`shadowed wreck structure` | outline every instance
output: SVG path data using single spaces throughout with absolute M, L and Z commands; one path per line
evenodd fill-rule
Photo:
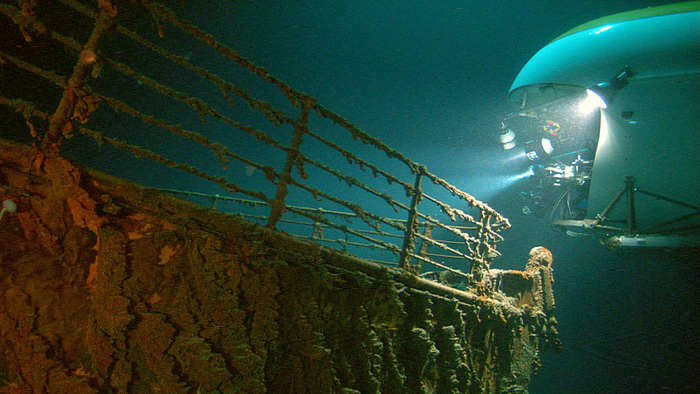
M 561 350 L 555 326 L 551 253 L 543 248 L 532 248 L 523 271 L 505 271 L 489 267 L 508 221 L 483 203 L 456 188 L 267 73 L 157 3 L 64 1 L 50 6 L 29 1 L 0 6 L 3 23 L 15 22 L 17 41 L 37 44 L 34 52 L 9 43 L 0 54 L 3 69 L 17 78 L 2 88 L 0 102 L 5 110 L 3 125 L 16 142 L 0 141 L 0 324 L 0 392 L 94 393 L 109 392 L 227 393 L 524 393 L 543 349 Z M 246 195 L 245 200 L 212 193 L 178 192 L 188 199 L 86 168 L 77 149 L 110 158 L 133 153 L 163 167 L 205 180 L 231 195 Z M 136 69 L 107 55 L 130 45 L 140 45 L 206 81 L 222 94 L 223 105 L 202 101 Z M 217 76 L 222 71 L 196 66 L 167 46 L 179 40 L 175 28 L 275 88 L 288 103 L 282 110 Z M 235 149 L 241 144 L 196 131 L 196 127 L 145 104 L 175 99 L 206 125 L 217 120 L 278 152 L 274 155 Z M 219 171 L 198 162 L 181 163 L 176 152 L 168 152 L 167 137 L 126 142 L 135 125 L 115 116 L 132 117 L 161 132 L 198 146 L 194 149 L 180 142 L 168 148 L 213 154 L 224 169 Z M 405 167 L 390 173 L 321 133 L 313 133 L 312 113 L 348 134 L 350 142 L 374 149 Z M 363 197 L 351 202 L 350 191 L 334 197 L 317 170 L 388 205 L 389 210 L 372 210 Z M 242 115 L 227 107 L 237 100 L 277 128 L 288 126 L 287 137 L 233 120 Z M 347 168 L 330 159 L 324 163 L 312 158 L 309 139 L 337 153 Z M 290 204 L 298 190 L 334 206 L 310 209 Z M 141 93 L 133 100 L 121 78 L 129 77 L 137 88 L 150 88 L 156 99 Z M 80 18 L 73 36 L 62 30 L 61 19 Z M 377 191 L 377 179 L 398 189 L 396 194 Z M 51 86 L 51 93 L 37 95 L 25 86 Z M 246 171 L 229 176 L 224 171 L 239 162 Z M 134 31 L 144 13 L 149 23 L 141 35 Z M 242 207 L 228 211 L 217 205 L 228 199 Z M 210 207 L 196 202 L 197 197 L 214 203 Z M 261 219 L 250 209 L 267 212 Z M 369 168 L 369 181 L 359 178 Z M 386 251 L 394 260 L 380 259 Z M 309 237 L 297 228 L 312 230 Z

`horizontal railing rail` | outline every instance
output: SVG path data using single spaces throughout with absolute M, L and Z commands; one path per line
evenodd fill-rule
M 153 185 L 188 198 L 209 200 L 213 207 L 317 242 L 329 244 L 367 259 L 393 264 L 416 274 L 423 263 L 478 279 L 498 255 L 497 244 L 503 240 L 499 232 L 509 226 L 508 220 L 488 206 L 318 103 L 315 98 L 294 89 L 159 3 L 132 3 L 131 7 L 144 7 L 152 26 L 141 33 L 125 26 L 136 22 L 121 19 L 120 11 L 105 0 L 87 5 L 75 0 L 60 0 L 63 14 L 82 18 L 81 23 L 91 28 L 73 35 L 61 30 L 61 23 L 41 12 L 39 3 L 22 9 L 6 4 L 0 5 L 0 14 L 14 22 L 25 41 L 42 44 L 42 52 L 0 50 L 0 63 L 26 80 L 35 79 L 53 94 L 48 97 L 22 97 L 22 89 L 9 87 L 0 91 L 0 105 L 13 108 L 42 148 L 59 147 L 67 155 L 73 150 L 85 156 L 89 147 L 106 157 L 121 157 L 119 152 L 127 152 L 188 174 L 188 182 L 202 187 L 179 190 L 160 178 Z M 393 258 L 378 258 L 361 250 L 382 251 Z M 237 204 L 234 209 L 226 209 L 220 205 L 228 201 Z M 202 53 L 198 63 L 192 60 L 193 52 Z M 51 54 L 55 64 L 40 58 Z M 212 191 L 216 186 L 231 196 Z M 110 168 L 106 159 L 98 163 Z M 139 55 L 124 55 L 130 50 Z M 231 197 L 238 194 L 248 198 Z

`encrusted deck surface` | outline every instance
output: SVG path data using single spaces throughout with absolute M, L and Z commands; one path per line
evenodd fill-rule
M 17 202 L 17 212 L 6 212 L 0 222 L 0 392 L 59 392 L 278 393 L 448 393 L 525 392 L 540 349 L 549 343 L 557 346 L 551 287 L 551 255 L 534 254 L 526 271 L 493 272 L 489 288 L 461 291 L 385 267 L 371 264 L 326 248 L 114 178 L 81 170 L 60 157 L 4 142 L 0 144 L 0 197 Z

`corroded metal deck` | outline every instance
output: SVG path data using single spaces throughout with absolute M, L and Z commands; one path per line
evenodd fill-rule
M 555 327 L 551 256 L 544 248 L 534 248 L 524 271 L 489 270 L 481 285 L 465 284 L 463 276 L 447 271 L 425 279 L 405 271 L 358 259 L 334 249 L 328 248 L 119 179 L 75 167 L 64 159 L 22 146 L 0 143 L 0 195 L 17 203 L 17 211 L 4 214 L 0 228 L 0 392 L 63 392 L 80 393 L 119 392 L 224 393 L 242 391 L 253 393 L 376 393 L 405 392 L 524 393 L 542 350 L 560 348 Z

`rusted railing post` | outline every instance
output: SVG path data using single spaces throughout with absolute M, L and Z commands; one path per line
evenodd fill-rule
M 422 179 L 426 170 L 424 166 L 419 166 L 416 176 L 416 180 L 412 192 L 412 199 L 404 236 L 404 240 L 399 263 L 400 268 L 416 275 L 420 273 L 420 264 L 415 265 L 411 264 L 411 259 L 410 255 L 415 249 L 414 241 L 415 241 L 415 234 L 418 230 L 417 221 L 418 214 L 417 207 L 422 198 L 422 191 L 421 187 Z
M 271 210 L 267 225 L 268 227 L 275 228 L 277 223 L 286 210 L 285 200 L 288 193 L 287 187 L 291 181 L 291 172 L 295 165 L 300 166 L 299 159 L 299 147 L 303 141 L 303 137 L 308 129 L 309 108 L 313 105 L 312 100 L 302 100 L 302 105 L 301 112 L 298 121 L 294 125 L 295 130 L 293 139 L 287 153 L 287 157 L 284 168 L 280 176 L 275 199 L 270 202 Z M 303 171 L 300 167 L 299 171 Z
M 488 270 L 490 265 L 489 246 L 489 235 L 491 234 L 490 221 L 490 215 L 482 211 L 482 215 L 481 219 L 477 224 L 476 244 L 473 253 L 475 258 L 472 262 L 470 272 L 475 282 L 482 282 L 484 269 Z
M 95 23 L 95 26 L 87 42 L 84 46 L 72 75 L 67 82 L 62 98 L 55 112 L 50 119 L 49 129 L 42 143 L 42 147 L 46 148 L 50 145 L 57 144 L 64 134 L 69 134 L 72 128 L 69 124 L 74 109 L 78 99 L 77 91 L 80 89 L 91 72 L 93 67 L 97 60 L 97 52 L 98 45 L 102 37 L 113 24 L 112 16 L 114 16 L 114 10 L 111 15 L 107 10 L 103 9 L 99 14 Z
M 421 246 L 419 251 L 418 254 L 423 257 L 426 257 L 428 245 L 428 242 L 425 241 L 425 238 L 432 239 L 432 229 L 430 225 L 426 225 L 423 234 L 424 238 L 422 242 L 421 241 Z

